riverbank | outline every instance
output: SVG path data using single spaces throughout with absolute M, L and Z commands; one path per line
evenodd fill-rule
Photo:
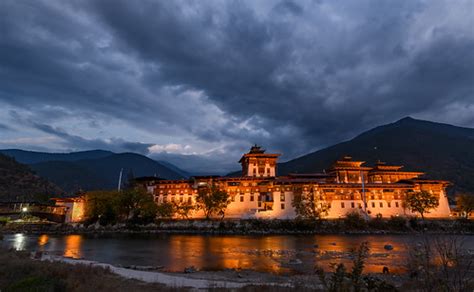
M 120 233 L 132 234 L 136 233 L 153 234 L 157 233 L 188 234 L 254 235 L 317 234 L 403 234 L 418 233 L 451 234 L 474 235 L 474 220 L 426 220 L 398 218 L 386 219 L 373 219 L 367 222 L 359 219 L 350 218 L 337 220 L 215 220 L 163 220 L 144 225 L 127 224 L 123 223 L 103 226 L 97 223 L 88 225 L 82 224 L 10 223 L 0 226 L 0 233 L 10 234 L 15 233 L 40 234 L 97 234 Z
M 185 291 L 199 289 L 218 291 L 288 291 L 288 289 L 297 289 L 301 291 L 326 291 L 317 274 L 284 276 L 267 273 L 261 273 L 249 270 L 229 270 L 209 272 L 203 271 L 194 271 L 186 273 L 170 273 L 130 269 L 93 261 L 72 259 L 48 254 L 7 251 L 3 249 L 0 253 L 0 260 L 3 264 L 0 268 L 0 291 L 25 291 L 29 289 L 34 289 L 43 291 L 113 291 Z M 378 275 L 386 281 L 396 283 L 402 283 L 402 276 L 394 275 Z

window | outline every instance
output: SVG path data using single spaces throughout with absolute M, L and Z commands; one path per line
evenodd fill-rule
M 280 194 L 280 201 L 283 202 L 285 201 L 285 194 Z
M 389 202 L 387 204 L 389 209 L 390 207 L 391 209 L 391 203 Z
M 374 196 L 372 194 L 370 197 L 371 200 L 374 200 Z
M 345 208 L 345 203 L 343 202 L 341 202 L 341 208 Z
M 267 173 L 270 174 L 270 168 L 267 168 Z
M 240 196 L 240 202 L 244 202 L 244 196 Z
M 351 202 L 351 208 L 355 208 L 355 203 L 353 202 Z
M 395 202 L 395 206 L 398 208 L 399 207 L 399 203 L 397 202 Z
M 181 202 L 183 202 L 183 197 L 180 197 L 179 200 Z
M 259 200 L 258 205 L 259 209 L 261 206 L 261 202 Z
M 251 195 L 250 197 L 250 201 L 254 201 L 254 195 Z
M 362 204 L 360 203 L 358 203 L 358 208 L 361 209 L 362 209 Z
M 384 203 L 380 202 L 380 208 L 383 208 L 383 204 Z
M 188 197 L 188 203 L 192 203 L 192 198 L 190 197 Z
M 376 203 L 372 202 L 372 208 L 375 208 L 375 204 Z
M 284 210 L 285 208 L 285 204 L 283 202 L 281 205 L 281 209 Z

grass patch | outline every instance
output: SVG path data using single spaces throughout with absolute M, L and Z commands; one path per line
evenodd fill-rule
M 99 267 L 93 267 L 85 265 L 70 265 L 65 263 L 53 262 L 43 262 L 32 260 L 27 252 L 17 252 L 0 249 L 0 291 L 88 291 L 86 292 L 95 291 L 186 291 L 186 289 L 180 288 L 173 288 L 158 284 L 149 284 L 134 280 L 126 279 L 112 273 L 107 269 Z

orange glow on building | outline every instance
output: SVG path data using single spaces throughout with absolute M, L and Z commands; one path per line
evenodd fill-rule
M 155 179 L 140 181 L 153 196 L 156 204 L 168 202 L 188 202 L 195 203 L 199 189 L 214 185 L 229 194 L 231 201 L 225 212 L 225 218 L 293 219 L 297 215 L 292 205 L 293 200 L 296 195 L 319 198 L 321 202 L 329 207 L 328 212 L 324 217 L 332 219 L 345 217 L 349 213 L 357 212 L 370 217 L 410 216 L 415 215 L 404 208 L 403 202 L 406 195 L 411 192 L 426 191 L 438 197 L 440 206 L 426 214 L 426 218 L 449 218 L 450 212 L 446 193 L 447 181 L 422 179 L 423 172 L 402 171 L 402 165 L 388 165 L 379 161 L 374 167 L 366 166 L 364 161 L 357 161 L 348 156 L 336 161 L 326 173 L 296 174 L 289 174 L 285 176 L 277 176 L 277 160 L 280 154 L 268 154 L 260 147 L 255 145 L 239 159 L 242 166 L 242 177 L 221 177 L 213 176 L 176 180 L 167 180 Z M 56 199 L 56 206 L 67 206 L 66 222 L 79 222 L 84 220 L 85 198 Z M 204 218 L 203 210 L 190 212 L 189 218 Z
M 232 201 L 228 207 L 225 216 L 229 218 L 272 218 L 289 219 L 297 217 L 292 202 L 295 195 L 300 194 L 319 197 L 330 207 L 326 218 L 340 218 L 349 213 L 355 212 L 364 213 L 371 217 L 380 216 L 385 217 L 414 215 L 404 208 L 403 201 L 407 193 L 415 191 L 427 191 L 439 197 L 439 206 L 425 217 L 440 218 L 449 217 L 450 212 L 445 188 L 450 183 L 440 180 L 429 180 L 421 179 L 422 172 L 401 171 L 402 166 L 388 165 L 379 161 L 374 167 L 366 166 L 364 161 L 356 161 L 347 156 L 340 160 L 336 161 L 327 173 L 305 174 L 291 174 L 284 176 L 276 176 L 276 165 L 279 154 L 268 154 L 260 147 L 256 145 L 238 161 L 242 164 L 242 177 L 195 177 L 191 180 L 154 180 L 146 183 L 148 191 L 153 194 L 156 203 L 189 201 L 194 202 L 199 188 L 212 184 L 227 192 L 231 197 Z M 203 218 L 203 212 L 195 212 L 189 217 L 194 218 Z

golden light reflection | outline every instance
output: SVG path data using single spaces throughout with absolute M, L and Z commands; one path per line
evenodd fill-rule
M 80 235 L 67 235 L 65 239 L 65 245 L 64 252 L 63 256 L 67 257 L 76 258 L 81 258 L 82 254 L 81 252 L 82 236 Z
M 366 237 L 362 238 L 349 236 L 345 237 L 339 236 L 325 236 L 316 238 L 318 248 L 315 254 L 315 261 L 317 265 L 321 266 L 325 271 L 333 271 L 332 265 L 342 263 L 348 268 L 352 268 L 352 255 L 359 247 L 362 242 L 367 241 L 369 248 L 369 256 L 365 264 L 364 273 L 382 273 L 383 267 L 387 266 L 391 272 L 398 273 L 406 271 L 404 259 L 408 251 L 406 245 L 398 243 L 383 242 L 378 238 Z M 386 244 L 391 244 L 394 248 L 393 250 L 387 250 L 384 248 Z
M 49 240 L 49 236 L 45 234 L 44 234 L 40 236 L 39 236 L 38 240 L 38 244 L 40 247 L 45 245 L 47 244 Z

